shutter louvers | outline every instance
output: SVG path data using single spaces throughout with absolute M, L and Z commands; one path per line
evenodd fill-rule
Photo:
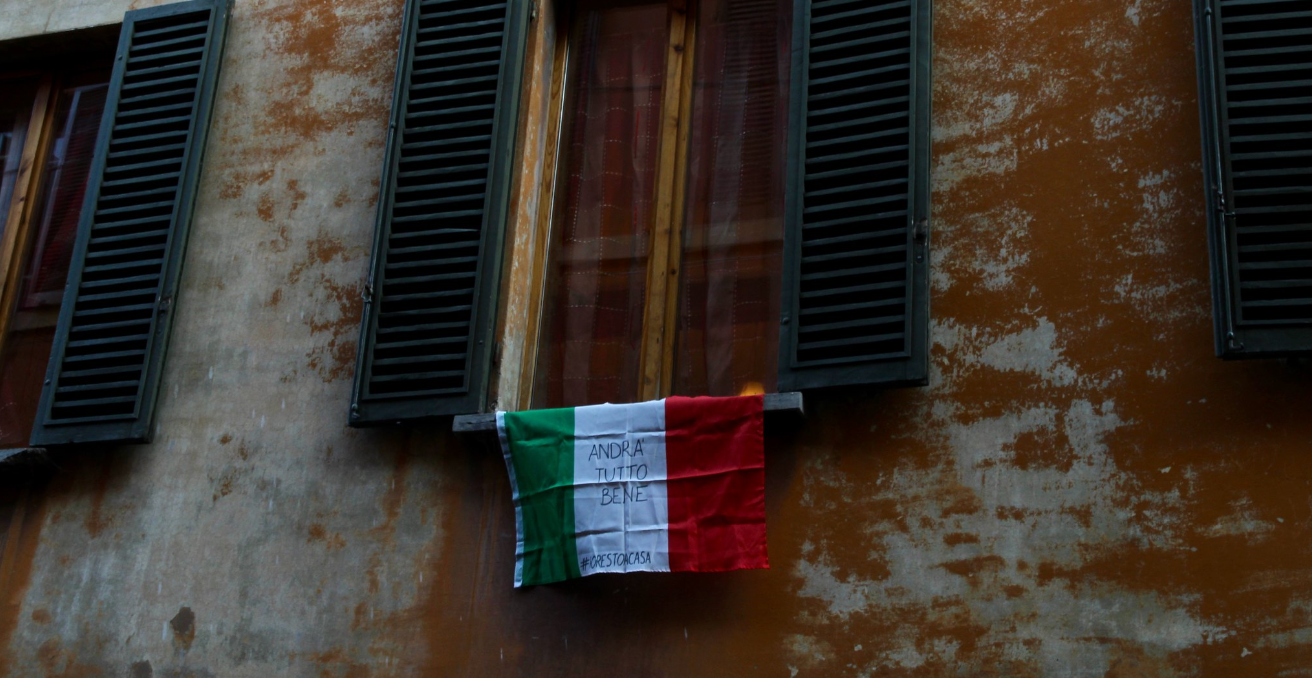
M 39 446 L 89 442 L 148 442 L 152 433 L 154 408 L 172 316 L 171 308 L 187 239 L 225 33 L 229 5 L 223 0 L 196 0 L 126 13 L 48 370 L 31 444 Z
M 1312 13 L 1306 0 L 1198 0 L 1198 55 L 1213 274 L 1213 291 L 1217 354 L 1226 358 L 1273 357 L 1312 352 Z
M 780 390 L 793 390 L 833 386 L 924 384 L 927 378 L 928 326 L 927 232 L 928 216 L 930 1 L 799 0 L 795 22 L 791 115 L 783 311 L 781 322 Z
M 507 211 L 527 19 L 527 3 L 522 0 L 408 0 L 406 10 L 370 276 L 350 421 L 355 427 L 482 411 L 486 395 L 503 235 Z

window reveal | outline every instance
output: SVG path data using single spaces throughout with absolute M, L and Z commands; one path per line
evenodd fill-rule
M 350 421 L 355 426 L 391 424 L 484 411 L 655 399 L 672 393 L 717 395 L 854 386 L 924 385 L 928 374 L 929 108 L 932 6 L 928 0 L 537 0 L 470 6 L 408 0 L 382 195 Z M 490 163 L 478 240 L 477 282 L 469 290 L 466 351 L 438 357 L 461 361 L 460 381 L 447 389 L 380 394 L 369 387 L 378 367 L 403 370 L 396 380 L 426 377 L 416 364 L 432 337 L 395 342 L 405 355 L 384 356 L 379 320 L 390 304 L 410 304 L 445 294 L 433 281 L 465 273 L 412 261 L 414 290 L 400 290 L 387 282 L 393 255 L 447 254 L 445 244 L 400 247 L 390 209 L 398 154 L 417 144 L 407 142 L 412 74 L 460 78 L 473 66 L 497 67 L 477 80 L 497 86 Z M 490 61 L 493 47 L 458 52 L 484 64 L 418 65 L 422 50 L 472 39 L 501 41 L 500 61 Z M 405 228 L 443 235 L 451 226 L 440 214 L 405 215 Z M 405 308 L 424 329 L 445 328 L 427 309 Z M 446 204 L 443 195 L 421 190 L 412 198 L 424 204 Z M 469 11 L 502 17 L 469 23 Z
M 791 0 L 705 0 L 693 10 L 686 27 L 664 3 L 581 10 L 572 21 L 562 137 L 533 406 L 550 407 L 639 400 L 670 393 L 725 395 L 773 390 L 776 372 L 791 18 Z M 678 45 L 686 64 L 667 64 L 667 45 Z M 667 194 L 657 177 L 666 166 L 672 171 Z M 658 207 L 664 199 L 671 205 L 663 220 Z
M 36 413 L 69 267 L 81 209 L 105 103 L 109 73 L 96 71 L 71 76 L 57 94 L 51 137 L 38 182 L 41 188 L 32 215 L 31 233 L 26 251 L 19 259 L 23 281 L 13 314 L 9 317 L 0 352 L 0 448 L 26 447 Z M 31 109 L 34 97 L 27 98 L 27 105 Z

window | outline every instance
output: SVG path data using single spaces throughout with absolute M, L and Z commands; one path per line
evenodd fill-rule
M 1274 357 L 1312 353 L 1312 117 L 1309 113 L 1308 83 L 1312 76 L 1312 14 L 1294 9 L 1299 4 L 1272 1 L 1240 3 L 1202 0 L 1197 6 L 1197 44 L 1213 295 L 1217 355 L 1226 358 Z
M 910 0 L 594 0 L 493 3 L 476 0 L 410 1 L 407 9 L 358 366 L 350 422 L 365 425 L 484 411 L 491 395 L 507 409 L 634 401 L 672 394 L 720 395 L 853 385 L 921 384 L 927 379 L 929 2 Z
M 8 97 L 0 110 L 5 167 L 2 197 L 7 208 L 0 255 L 3 290 L 0 312 L 0 448 L 95 442 L 142 442 L 150 439 L 156 393 L 205 136 L 226 23 L 226 2 L 195 0 L 126 13 L 116 56 L 70 59 L 79 66 L 12 80 L 22 98 Z
M 19 195 L 34 193 L 36 198 L 31 210 L 15 209 L 4 212 L 13 215 L 5 228 L 13 237 L 15 254 L 9 261 L 13 272 L 5 277 L 16 284 L 6 286 L 5 307 L 8 311 L 0 341 L 0 449 L 27 447 L 35 417 L 77 230 L 77 223 L 104 108 L 110 75 L 108 67 L 96 70 L 45 75 L 43 85 L 24 87 L 25 98 L 10 103 L 4 123 L 10 131 L 10 167 L 16 168 L 25 154 L 31 159 L 45 147 L 38 170 L 24 178 Z M 18 172 L 6 172 L 5 187 L 10 207 Z M 53 115 L 46 116 L 47 107 L 53 108 Z
M 683 21 L 665 2 L 577 7 L 570 28 L 562 127 L 533 399 L 536 408 L 657 398 L 666 390 L 688 394 L 733 395 L 775 390 L 778 330 L 792 11 L 788 0 L 705 0 Z M 668 124 L 662 113 L 672 109 L 685 124 Z

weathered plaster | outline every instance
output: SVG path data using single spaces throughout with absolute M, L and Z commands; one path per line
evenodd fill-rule
M 772 570 L 736 574 L 607 577 L 513 592 L 513 517 L 500 456 L 477 441 L 458 441 L 436 427 L 356 432 L 344 427 L 399 26 L 400 0 L 237 0 L 154 445 L 56 455 L 48 484 L 36 486 L 1 572 L 0 638 L 10 676 L 396 676 L 451 675 L 960 676 L 1312 676 L 1312 518 L 1308 371 L 1283 362 L 1222 363 L 1212 356 L 1190 5 L 1177 0 L 939 0 L 935 3 L 933 344 L 931 386 L 921 389 L 812 397 L 802 426 L 769 430 L 767 494 Z M 0 38 L 113 22 L 128 2 L 0 0 Z
M 173 0 L 50 0 L 35 2 L 27 0 L 0 0 L 0 41 L 49 33 L 121 23 L 124 11 L 166 4 Z

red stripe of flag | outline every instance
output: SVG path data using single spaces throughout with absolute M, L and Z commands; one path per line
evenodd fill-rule
M 768 568 L 764 492 L 763 397 L 757 396 L 718 398 L 667 397 L 665 404 L 670 567 L 672 571 L 721 571 L 737 569 Z

